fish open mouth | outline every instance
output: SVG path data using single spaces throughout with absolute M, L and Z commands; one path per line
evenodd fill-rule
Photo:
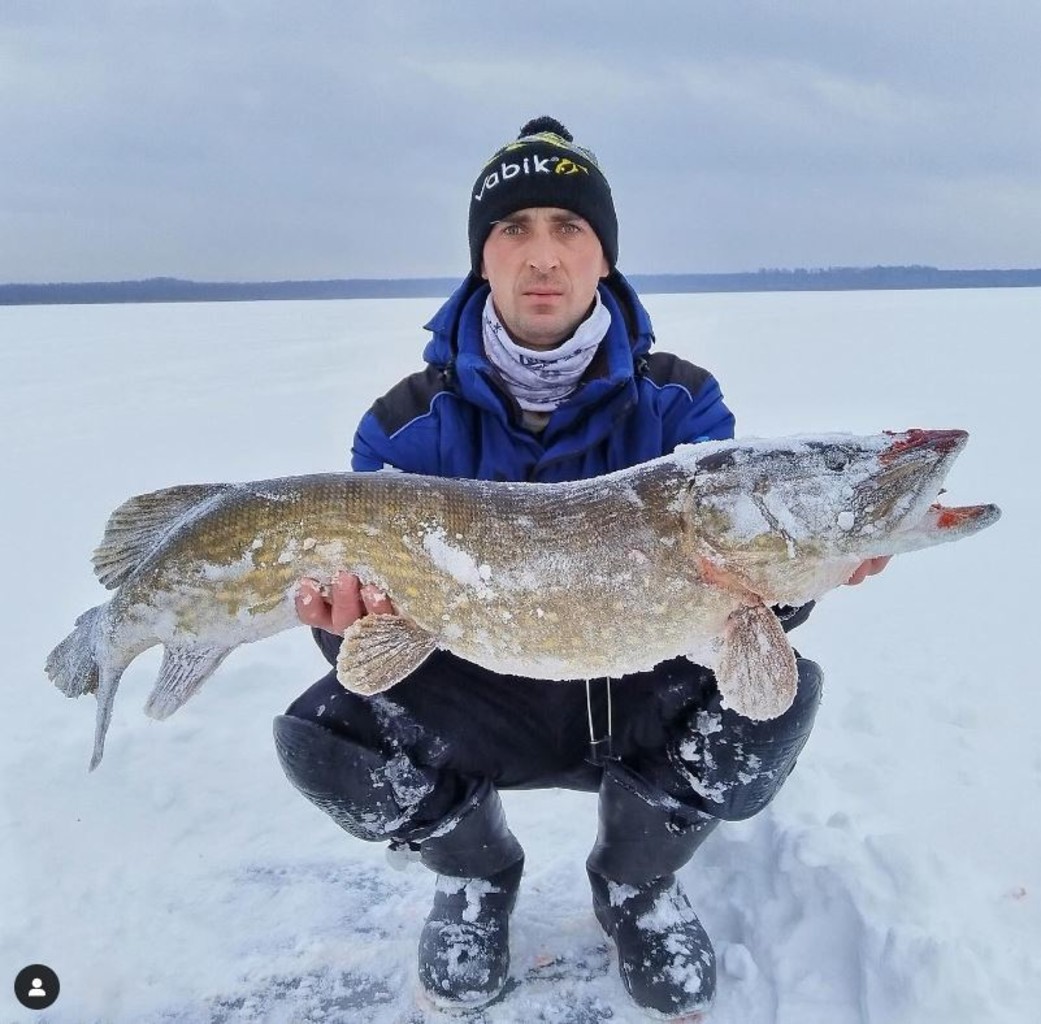
M 887 433 L 893 440 L 878 456 L 882 471 L 875 481 L 886 505 L 892 510 L 905 506 L 900 514 L 901 523 L 893 533 L 902 539 L 901 547 L 913 540 L 915 544 L 950 540 L 979 531 L 995 522 L 1001 511 L 993 504 L 950 506 L 941 503 L 938 498 L 947 492 L 942 484 L 953 463 L 968 442 L 968 432 L 961 430 L 932 430 L 912 429 L 901 433 Z

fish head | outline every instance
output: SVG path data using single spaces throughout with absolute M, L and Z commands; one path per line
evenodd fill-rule
M 822 435 L 773 440 L 754 440 L 697 445 L 687 450 L 688 479 L 682 510 L 684 527 L 695 557 L 704 560 L 703 573 L 770 603 L 798 604 L 813 599 L 846 581 L 864 559 L 911 551 L 970 535 L 995 522 L 1001 513 L 994 504 L 949 508 L 936 501 L 950 467 L 968 440 L 964 430 L 915 430 L 866 436 Z

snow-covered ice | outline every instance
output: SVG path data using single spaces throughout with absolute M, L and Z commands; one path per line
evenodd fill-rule
M 352 428 L 370 401 L 418 363 L 431 300 L 0 308 L 0 409 L 4 489 L 0 525 L 7 578 L 0 615 L 4 675 L 0 701 L 0 1021 L 75 1024 L 348 1021 L 369 1024 L 454 1020 L 417 996 L 414 947 L 434 882 L 424 870 L 390 871 L 381 848 L 351 840 L 287 785 L 273 752 L 269 721 L 325 668 L 304 629 L 235 651 L 200 695 L 162 724 L 140 713 L 158 668 L 158 652 L 143 655 L 125 674 L 104 764 L 88 775 L 95 700 L 63 698 L 45 679 L 42 661 L 79 612 L 103 598 L 88 561 L 109 512 L 128 496 L 176 483 L 257 479 L 344 467 Z M 973 435 L 948 480 L 949 504 L 996 501 L 1005 518 L 978 538 L 897 558 L 882 576 L 829 595 L 792 640 L 825 668 L 825 699 L 810 743 L 780 797 L 753 821 L 719 827 L 680 876 L 720 953 L 720 988 L 712 1024 L 1030 1024 L 1041 1005 L 1041 700 L 1033 654 L 1038 498 L 1035 408 L 1041 289 L 964 291 L 647 296 L 660 344 L 714 370 L 746 436 L 959 427 Z M 625 1000 L 608 947 L 592 916 L 582 863 L 595 835 L 595 798 L 585 793 L 505 793 L 510 822 L 527 850 L 527 869 L 512 923 L 515 984 L 500 1002 L 467 1019 L 490 1022 L 643 1021 Z M 21 1009 L 10 988 L 18 969 L 42 961 L 61 977 L 61 998 L 44 1014 Z

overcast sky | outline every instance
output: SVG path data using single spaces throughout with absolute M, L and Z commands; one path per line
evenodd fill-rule
M 948 267 L 1041 267 L 1041 4 L 1036 0 L 569 0 L 513 2 L 437 0 L 0 0 L 0 282 L 109 280 L 162 276 L 233 280 L 462 275 L 467 265 L 466 214 L 470 187 L 485 160 L 531 116 L 551 113 L 597 154 L 613 188 L 620 221 L 620 269 L 633 273 L 917 263 Z

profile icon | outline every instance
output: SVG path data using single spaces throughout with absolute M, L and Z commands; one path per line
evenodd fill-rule
M 47 965 L 33 964 L 21 969 L 14 982 L 15 995 L 21 1005 L 29 1009 L 44 1009 L 54 1004 L 58 997 L 60 986 L 57 974 Z

